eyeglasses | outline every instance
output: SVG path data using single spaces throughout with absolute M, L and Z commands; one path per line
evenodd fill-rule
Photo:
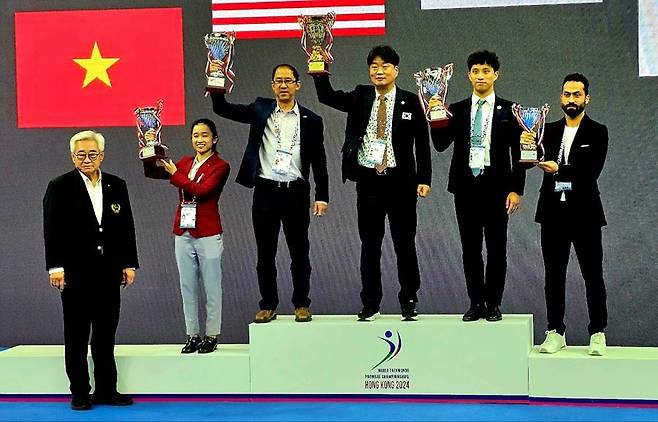
M 85 161 L 86 158 L 89 158 L 90 161 L 96 161 L 100 155 L 100 153 L 96 152 L 91 152 L 87 153 L 83 152 L 79 152 L 73 155 L 79 161 Z
M 273 84 L 279 86 L 283 84 L 290 85 L 294 83 L 297 83 L 297 81 L 298 80 L 289 78 L 283 79 L 278 78 L 273 80 Z

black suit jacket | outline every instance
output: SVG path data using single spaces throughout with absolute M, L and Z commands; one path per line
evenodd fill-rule
M 118 273 L 125 268 L 138 268 L 138 259 L 133 218 L 126 184 L 122 179 L 106 172 L 102 172 L 103 208 L 101 224 L 97 222 L 93 207 L 81 175 L 77 169 L 51 180 L 43 199 L 43 223 L 45 246 L 46 269 L 63 267 L 68 282 L 81 276 L 92 276 L 100 271 L 109 271 Z
M 608 132 L 606 126 L 596 122 L 585 114 L 581 121 L 570 150 L 568 165 L 560 164 L 558 172 L 554 174 L 544 173 L 535 219 L 539 223 L 557 223 L 561 217 L 556 211 L 559 204 L 561 193 L 554 192 L 556 181 L 572 182 L 572 191 L 564 193 L 573 219 L 579 224 L 594 224 L 600 226 L 606 226 L 606 222 L 600 196 L 597 180 L 603 168 L 607 153 L 608 145 Z M 546 125 L 543 143 L 545 150 L 545 161 L 557 161 L 566 121 L 563 117 L 560 121 L 550 123 Z
M 396 87 L 396 98 L 393 111 L 392 134 L 392 143 L 396 164 L 396 175 L 414 180 L 418 184 L 431 185 L 431 159 L 427 123 L 418 98 L 415 94 Z M 347 113 L 347 118 L 345 134 L 345 142 L 342 149 L 343 157 L 342 169 L 343 181 L 348 180 L 358 181 L 358 170 L 357 152 L 363 142 L 372 109 L 376 96 L 375 87 L 371 85 L 358 85 L 352 92 L 337 91 L 332 88 L 328 75 L 313 77 L 319 101 L 324 104 L 336 109 Z
M 512 102 L 496 96 L 491 126 L 490 165 L 484 169 L 490 182 L 491 187 L 501 194 L 513 192 L 523 196 L 524 190 L 526 166 L 519 164 L 520 152 L 520 140 L 521 129 L 511 111 Z M 449 109 L 453 115 L 450 119 L 447 127 L 431 129 L 432 140 L 435 148 L 440 152 L 445 151 L 454 141 L 454 149 L 449 172 L 448 191 L 454 194 L 469 191 L 476 180 L 469 166 L 471 119 L 471 96 L 450 106 Z
M 260 166 L 259 150 L 262 144 L 264 131 L 269 117 L 276 107 L 276 100 L 258 97 L 253 103 L 246 105 L 228 103 L 224 94 L 211 94 L 214 112 L 220 116 L 238 122 L 250 124 L 250 130 L 246 148 L 237 177 L 236 182 L 249 188 L 254 187 Z M 299 105 L 300 115 L 300 155 L 302 166 L 301 171 L 305 180 L 309 179 L 310 168 L 312 167 L 315 184 L 315 200 L 329 202 L 328 187 L 328 177 L 324 144 L 323 125 L 322 118 L 305 107 Z

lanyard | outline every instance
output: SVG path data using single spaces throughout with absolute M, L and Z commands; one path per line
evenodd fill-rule
M 277 110 L 274 114 L 273 118 L 274 132 L 276 139 L 277 146 L 277 150 L 282 150 L 282 134 L 280 118 L 281 120 L 287 113 L 281 110 Z M 293 149 L 299 140 L 299 118 L 296 116 L 295 128 L 293 134 L 288 150 L 292 154 Z

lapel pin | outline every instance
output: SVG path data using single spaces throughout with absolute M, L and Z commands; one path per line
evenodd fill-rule
M 111 210 L 116 214 L 118 214 L 119 213 L 121 208 L 120 205 L 121 204 L 111 204 Z

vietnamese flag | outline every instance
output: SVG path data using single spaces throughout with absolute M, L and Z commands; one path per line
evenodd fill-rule
M 182 8 L 152 8 L 147 9 L 82 10 L 68 11 L 20 12 L 15 14 L 15 31 L 18 128 L 129 126 L 135 125 L 135 107 L 155 106 L 160 98 L 165 101 L 161 119 L 164 125 L 185 125 L 185 113 Z

